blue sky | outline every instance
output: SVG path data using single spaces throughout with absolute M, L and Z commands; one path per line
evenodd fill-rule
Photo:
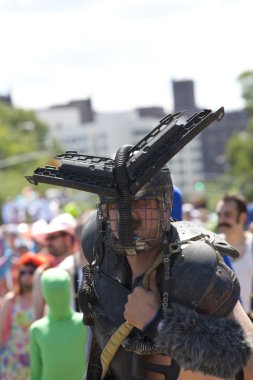
M 11 92 L 15 106 L 27 108 L 41 108 L 75 99 L 91 97 L 95 111 L 108 112 L 129 110 L 139 106 L 162 105 L 168 112 L 173 108 L 171 80 L 192 79 L 195 83 L 195 93 L 197 106 L 214 109 L 223 106 L 228 110 L 239 109 L 243 106 L 240 86 L 236 78 L 244 71 L 253 69 L 252 38 L 252 24 L 253 4 L 251 0 L 213 0 L 209 2 L 200 0 L 0 0 L 0 94 Z

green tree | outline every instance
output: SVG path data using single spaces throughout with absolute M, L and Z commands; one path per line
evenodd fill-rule
M 48 152 L 46 141 L 48 129 L 44 123 L 38 119 L 33 112 L 15 108 L 0 103 L 0 190 L 0 205 L 7 199 L 12 197 L 19 193 L 28 183 L 23 176 L 31 174 L 36 167 L 47 163 L 50 155 Z
M 226 149 L 226 156 L 230 165 L 230 174 L 235 178 L 234 183 L 243 194 L 251 201 L 253 200 L 253 170 L 252 172 L 253 164 L 253 90 L 253 71 L 246 71 L 239 76 L 238 78 L 242 88 L 242 96 L 245 101 L 245 107 L 249 113 L 249 123 L 246 131 L 234 134 L 228 142 Z
M 37 167 L 43 167 L 46 165 L 57 165 L 60 163 L 53 158 L 57 153 L 62 153 L 63 150 L 58 143 L 50 139 L 50 143 L 48 143 L 48 127 L 40 120 L 36 116 L 33 112 L 15 108 L 0 103 L 0 207 L 6 200 L 18 197 L 27 186 L 30 186 L 25 177 L 32 174 Z M 77 202 L 80 213 L 81 212 L 94 208 L 98 200 L 94 195 L 71 189 L 62 189 L 64 192 L 64 196 L 67 202 L 71 200 Z M 45 184 L 41 184 L 32 188 L 39 193 L 43 193 L 52 186 Z
M 253 71 L 249 71 L 251 70 L 247 71 L 246 71 L 241 74 L 238 79 L 240 84 L 242 88 L 242 97 L 245 101 L 245 105 L 249 112 L 253 115 Z

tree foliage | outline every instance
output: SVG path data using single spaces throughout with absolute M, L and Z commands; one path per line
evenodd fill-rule
M 242 96 L 245 101 L 245 107 L 248 111 L 250 116 L 247 130 L 243 132 L 239 132 L 231 137 L 226 148 L 226 156 L 230 165 L 230 174 L 234 177 L 240 191 L 251 201 L 253 201 L 253 173 L 252 169 L 253 165 L 253 94 L 253 71 L 248 71 L 241 74 L 239 78 L 239 81 L 242 87 Z
M 241 85 L 242 89 L 242 97 L 245 101 L 245 105 L 251 114 L 253 114 L 253 71 L 245 71 L 240 75 L 238 79 Z
M 24 177 L 26 175 L 32 174 L 34 169 L 41 164 L 47 163 L 49 155 L 47 152 L 46 140 L 47 134 L 47 128 L 45 124 L 39 120 L 33 112 L 14 108 L 0 103 L 0 162 L 1 166 L 0 175 L 0 181 L 1 185 L 0 189 L 0 204 L 8 198 L 12 197 L 19 193 L 28 183 Z M 45 151 L 45 156 L 40 159 L 30 160 L 26 158 L 26 154 L 33 152 L 35 157 L 39 151 Z M 8 159 L 14 159 L 12 164 L 8 164 Z

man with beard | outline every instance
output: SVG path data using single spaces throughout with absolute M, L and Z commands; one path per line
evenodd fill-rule
M 135 145 L 124 145 L 118 149 L 114 159 L 83 155 L 70 151 L 58 156 L 63 165 L 59 167 L 36 168 L 33 176 L 26 176 L 30 183 L 36 184 L 43 182 L 93 192 L 101 196 L 98 208 L 85 223 L 82 235 L 82 248 L 88 263 L 83 269 L 83 278 L 79 293 L 79 299 L 85 325 L 92 326 L 92 339 L 87 376 L 88 380 L 180 380 L 195 380 L 252 379 L 252 347 L 253 325 L 239 303 L 240 285 L 235 275 L 224 263 L 222 256 L 227 255 L 235 257 L 239 255 L 235 249 L 218 236 L 188 222 L 174 222 L 171 217 L 173 194 L 173 184 L 168 167 L 164 166 L 180 149 L 213 120 L 220 120 L 224 113 L 222 107 L 213 114 L 208 110 L 195 114 L 183 124 L 175 123 L 182 113 L 165 116 L 156 128 Z
M 122 198 L 102 197 L 98 208 L 97 219 L 95 214 L 85 223 L 83 231 L 83 251 L 89 264 L 83 270 L 83 280 L 79 293 L 80 305 L 84 315 L 84 324 L 90 325 L 93 333 L 87 379 L 92 380 L 145 380 L 195 380 L 252 379 L 252 365 L 248 361 L 251 350 L 252 324 L 239 303 L 239 285 L 234 273 L 225 265 L 219 252 L 234 255 L 234 249 L 222 239 L 208 231 L 187 222 L 175 222 L 171 220 L 172 192 L 173 186 L 168 167 L 164 167 L 149 180 L 130 200 L 130 207 L 123 209 Z M 128 230 L 124 224 L 127 219 Z
M 216 210 L 218 217 L 218 230 L 227 242 L 236 248 L 240 255 L 237 259 L 233 259 L 232 264 L 241 286 L 241 301 L 246 312 L 250 315 L 252 309 L 251 304 L 253 277 L 253 238 L 251 233 L 244 228 L 247 220 L 247 202 L 245 198 L 239 194 L 231 195 L 226 194 L 217 204 Z
M 44 270 L 54 267 L 60 267 L 68 272 L 72 278 L 73 288 L 71 300 L 72 305 L 75 309 L 74 292 L 75 265 L 77 260 L 74 260 L 80 255 L 76 250 L 77 248 L 75 234 L 75 221 L 70 215 L 62 214 L 53 219 L 49 224 L 44 234 L 44 240 L 49 254 L 51 258 L 47 264 L 36 270 L 34 278 L 34 287 L 33 296 L 35 311 L 35 315 L 36 319 L 42 318 L 44 314 L 44 310 L 45 302 L 43 298 L 41 286 L 41 276 Z

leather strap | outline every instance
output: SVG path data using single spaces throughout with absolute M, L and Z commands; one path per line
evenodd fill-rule
M 133 329 L 135 327 L 127 321 L 122 324 L 110 338 L 103 350 L 100 357 L 103 371 L 102 372 L 101 380 L 105 378 L 111 362 L 118 350 L 122 343 L 127 337 Z M 142 286 L 146 289 L 148 289 L 149 279 L 150 274 L 163 262 L 163 252 L 159 255 L 158 255 L 151 267 L 147 271 L 144 276 Z

